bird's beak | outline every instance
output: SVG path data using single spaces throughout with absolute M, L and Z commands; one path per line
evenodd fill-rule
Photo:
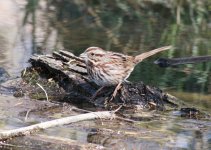
M 85 62 L 87 61 L 87 54 L 86 53 L 82 53 L 82 55 L 81 53 L 79 57 Z
M 87 54 L 86 53 L 82 53 L 82 55 L 81 53 L 79 57 L 85 60 L 87 58 Z

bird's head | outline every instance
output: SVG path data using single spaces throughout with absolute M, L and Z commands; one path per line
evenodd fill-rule
M 90 61 L 95 62 L 103 59 L 103 57 L 106 53 L 107 52 L 102 49 L 98 47 L 90 47 L 86 49 L 85 52 L 80 55 L 81 58 L 85 60 L 85 62 Z

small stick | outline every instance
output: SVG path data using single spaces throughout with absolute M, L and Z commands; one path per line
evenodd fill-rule
M 0 141 L 0 145 L 3 146 L 7 146 L 11 148 L 13 147 L 18 148 L 24 148 L 24 146 L 15 145 L 6 143 Z M 2 148 L 2 147 L 1 146 L 1 148 Z
M 24 77 L 26 72 L 26 68 L 25 68 L 23 73 L 22 76 L 23 77 Z
M 100 118 L 101 119 L 107 119 L 115 117 L 115 114 L 111 111 L 103 111 L 99 112 L 94 112 L 72 116 L 59 119 L 57 119 L 40 123 L 32 125 L 25 127 L 23 127 L 16 129 L 5 131 L 0 132 L 0 140 L 4 140 L 10 138 L 19 136 L 23 136 L 28 135 L 32 133 L 40 130 L 45 129 L 52 127 L 64 125 L 76 122 Z
M 31 110 L 30 108 L 27 112 L 24 120 L 25 120 L 25 123 L 27 121 L 29 114 L 31 111 Z
M 45 89 L 38 83 L 36 83 L 44 92 L 46 96 L 47 101 L 49 102 L 48 95 Z

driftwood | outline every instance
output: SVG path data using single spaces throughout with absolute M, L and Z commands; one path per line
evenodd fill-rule
M 82 114 L 76 116 L 72 116 L 59 119 L 57 119 L 40 123 L 25 127 L 23 127 L 16 129 L 5 131 L 0 132 L 0 140 L 3 140 L 8 139 L 14 137 L 28 135 L 35 132 L 52 127 L 64 125 L 81 121 L 89 120 L 94 119 L 111 119 L 115 117 L 115 112 L 105 111 L 101 111 L 103 112 L 94 112 L 90 113 Z
M 66 51 L 61 51 L 57 52 L 54 52 L 53 55 L 35 55 L 31 57 L 30 62 L 32 65 L 32 67 L 28 69 L 28 72 L 32 71 L 32 69 L 37 71 L 41 76 L 48 76 L 45 78 L 51 78 L 58 83 L 58 85 L 64 89 L 65 93 L 64 97 L 61 99 L 65 100 L 63 101 L 80 103 L 83 102 L 89 102 L 97 106 L 105 107 L 108 109 L 117 109 L 121 105 L 125 107 L 132 108 L 136 107 L 143 109 L 150 109 L 165 110 L 166 103 L 172 107 L 176 107 L 177 105 L 176 103 L 172 102 L 172 98 L 161 90 L 157 88 L 148 86 L 141 82 L 137 83 L 123 83 L 121 88 L 115 98 L 110 102 L 109 101 L 112 93 L 115 87 L 110 87 L 104 90 L 98 95 L 94 101 L 90 101 L 90 97 L 101 87 L 99 87 L 89 80 L 87 73 L 85 64 L 83 60 L 71 53 Z M 25 71 L 23 76 L 27 76 L 26 74 Z

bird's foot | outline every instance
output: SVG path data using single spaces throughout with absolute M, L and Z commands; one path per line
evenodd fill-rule
M 110 102 L 114 99 L 117 94 L 118 90 L 120 90 L 122 87 L 122 83 L 120 82 L 116 87 L 114 91 L 110 100 L 108 101 Z

